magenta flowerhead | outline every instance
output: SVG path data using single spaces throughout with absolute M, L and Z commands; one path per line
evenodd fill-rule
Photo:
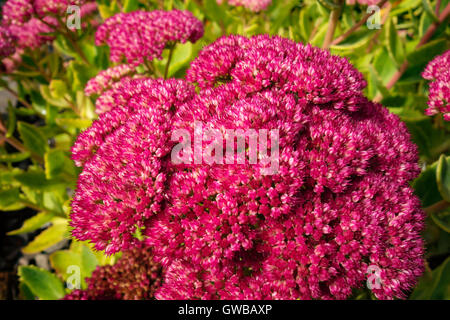
M 165 272 L 163 284 L 155 293 L 157 299 L 345 299 L 369 280 L 371 289 L 378 298 L 403 298 L 423 272 L 423 242 L 420 235 L 424 224 L 424 215 L 409 183 L 419 172 L 417 151 L 404 124 L 381 105 L 367 100 L 362 93 L 365 83 L 361 74 L 344 58 L 333 56 L 327 51 L 279 37 L 261 35 L 250 38 L 239 36 L 222 37 L 202 50 L 187 72 L 187 82 L 179 80 L 132 79 L 123 83 L 112 96 L 115 106 L 79 136 L 72 150 L 74 160 L 82 169 L 72 206 L 71 223 L 75 238 L 92 241 L 98 249 L 111 253 L 130 248 L 143 241 L 152 249 L 155 261 L 163 265 Z M 269 143 L 278 145 L 277 172 L 262 174 L 263 163 L 238 163 L 234 157 L 230 163 L 199 161 L 195 152 L 187 157 L 190 161 L 179 163 L 171 156 L 179 141 L 173 138 L 174 132 L 184 132 L 196 137 L 199 122 L 204 131 L 199 134 L 205 138 L 200 145 L 200 160 L 204 159 L 208 140 L 206 132 L 214 130 L 226 138 L 230 131 L 277 131 L 278 139 Z M 242 150 L 250 150 L 251 136 L 247 136 Z M 257 159 L 269 156 L 258 151 Z
M 32 0 L 7 0 L 2 7 L 2 24 L 7 25 L 21 25 L 25 23 L 30 20 L 34 12 Z
M 86 279 L 87 288 L 75 290 L 63 298 L 66 300 L 145 300 L 154 299 L 154 294 L 157 288 L 161 285 L 162 279 L 162 267 L 153 261 L 151 251 L 149 248 L 138 246 L 124 252 L 115 265 L 111 265 L 99 266 L 95 269 L 90 277 Z
M 429 116 L 442 113 L 445 120 L 450 122 L 450 49 L 443 54 L 433 59 L 427 66 L 422 75 L 425 79 L 432 81 L 429 86 L 429 95 L 428 104 L 429 108 L 425 112 Z
M 96 45 L 107 44 L 110 48 L 111 60 L 117 62 L 125 60 L 129 63 L 136 66 L 146 61 L 150 61 L 156 58 L 160 58 L 163 50 L 168 46 L 179 42 L 184 43 L 187 41 L 196 42 L 203 34 L 203 24 L 188 11 L 173 10 L 169 11 L 156 10 L 151 12 L 141 11 L 137 11 L 129 13 L 120 13 L 107 19 L 104 24 L 99 27 L 96 33 Z
M 234 6 L 240 6 L 244 7 L 249 10 L 255 12 L 257 12 L 265 10 L 272 2 L 272 0 L 228 0 L 226 1 L 229 5 Z M 223 0 L 217 0 L 217 4 L 221 4 L 225 1 Z

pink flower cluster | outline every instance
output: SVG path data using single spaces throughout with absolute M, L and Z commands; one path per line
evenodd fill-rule
M 427 66 L 422 75 L 425 79 L 432 81 L 430 84 L 429 89 L 428 109 L 426 109 L 425 113 L 430 116 L 435 114 L 442 113 L 445 120 L 450 122 L 450 49 L 443 54 L 433 59 Z
M 96 9 L 96 2 L 86 2 L 83 0 L 8 0 L 2 8 L 2 25 L 8 28 L 17 39 L 17 48 L 21 50 L 28 48 L 35 49 L 40 47 L 44 44 L 52 41 L 55 37 L 44 34 L 53 32 L 59 27 L 58 22 L 56 17 L 60 17 L 64 21 L 67 15 L 66 10 L 69 5 L 81 5 L 81 17 L 92 14 Z
M 73 5 L 82 6 L 87 0 L 33 0 L 36 13 L 41 17 L 44 17 L 48 15 L 61 16 L 65 16 L 68 6 Z
M 99 95 L 113 86 L 113 84 L 117 82 L 123 78 L 131 75 L 135 73 L 135 68 L 127 64 L 123 64 L 113 67 L 109 68 L 98 73 L 94 78 L 90 79 L 86 85 L 85 90 L 85 95 L 90 96 L 95 94 Z
M 75 238 L 92 241 L 97 249 L 112 253 L 133 247 L 142 238 L 153 251 L 154 257 L 165 269 L 163 284 L 154 295 L 158 299 L 343 299 L 351 295 L 353 289 L 364 286 L 370 265 L 378 268 L 381 287 L 371 289 L 378 298 L 403 298 L 423 272 L 423 243 L 420 234 L 425 224 L 419 201 L 408 183 L 419 174 L 417 151 L 404 124 L 381 105 L 368 101 L 362 94 L 365 83 L 360 73 L 344 58 L 333 56 L 327 51 L 279 37 L 261 35 L 250 38 L 239 36 L 222 37 L 202 50 L 187 72 L 187 81 L 198 84 L 201 90 L 182 80 L 131 79 L 115 89 L 112 98 L 116 106 L 99 117 L 90 128 L 80 134 L 72 150 L 75 163 L 82 168 L 72 206 L 71 223 Z M 215 129 L 224 134 L 226 129 L 279 129 L 279 172 L 273 175 L 261 175 L 261 164 L 174 164 L 169 156 L 175 143 L 170 136 L 177 129 L 185 129 L 193 134 L 194 122 L 201 122 L 205 128 Z
M 138 245 L 133 248 L 123 252 L 118 261 L 113 265 L 98 266 L 93 272 L 90 277 L 85 279 L 87 285 L 87 289 L 78 289 L 65 296 L 63 300 L 143 300 L 154 299 L 154 293 L 160 286 L 162 282 L 162 267 L 153 261 L 151 250 L 140 245 Z
M 227 0 L 227 3 L 232 6 L 242 6 L 250 10 L 250 11 L 257 12 L 265 10 L 272 2 L 272 0 Z M 225 1 L 223 0 L 217 0 L 217 4 L 221 4 Z
M 96 45 L 107 44 L 110 48 L 111 61 L 120 62 L 125 58 L 128 63 L 136 66 L 146 61 L 150 61 L 156 58 L 160 58 L 164 48 L 174 43 L 179 42 L 184 43 L 188 41 L 194 42 L 203 36 L 203 24 L 188 11 L 182 11 L 176 10 L 168 11 L 157 10 L 149 12 L 141 11 L 137 11 L 129 13 L 120 13 L 109 18 L 98 29 L 96 33 Z

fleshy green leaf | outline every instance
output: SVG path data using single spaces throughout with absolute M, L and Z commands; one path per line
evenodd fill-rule
M 450 157 L 446 157 L 442 154 L 440 158 L 438 161 L 436 173 L 437 183 L 438 189 L 443 199 L 450 202 Z
M 18 274 L 20 278 L 20 281 L 26 285 L 34 295 L 41 299 L 46 300 L 55 300 L 63 298 L 65 293 L 63 284 L 55 275 L 46 270 L 33 266 L 20 266 L 18 270 Z
M 66 157 L 64 152 L 60 150 L 55 149 L 51 149 L 46 153 L 44 158 L 45 164 L 45 174 L 47 179 L 51 179 L 55 177 L 61 173 L 63 171 Z
M 408 62 L 412 65 L 424 65 L 434 57 L 444 52 L 447 48 L 447 44 L 445 39 L 437 39 L 426 44 L 413 51 L 407 55 Z
M 52 225 L 41 233 L 31 242 L 27 246 L 22 249 L 22 252 L 26 254 L 31 254 L 40 252 L 56 244 L 64 239 L 67 235 L 67 220 L 65 219 L 56 217 L 52 219 Z
M 425 274 L 419 282 L 416 288 L 409 299 L 418 300 L 423 300 L 450 299 L 450 258 L 447 258 L 440 266 L 435 269 L 430 273 Z
M 21 228 L 11 231 L 7 233 L 9 235 L 13 235 L 22 234 L 34 231 L 40 228 L 47 223 L 54 217 L 54 213 L 45 212 L 41 212 L 39 213 L 38 213 L 34 216 L 24 221 L 24 222 Z
M 18 130 L 20 134 L 22 140 L 25 146 L 29 150 L 43 157 L 48 147 L 47 140 L 43 134 L 36 127 L 24 122 L 18 122 Z
M 0 154 L 0 162 L 7 162 L 9 163 L 20 162 L 30 157 L 30 153 L 28 152 L 20 152 L 18 153 Z
M 19 188 L 11 188 L 4 190 L 0 190 L 0 210 L 3 210 L 14 204 L 18 202 L 20 198 L 20 192 Z

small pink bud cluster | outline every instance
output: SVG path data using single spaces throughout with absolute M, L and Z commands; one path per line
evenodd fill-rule
M 229 5 L 234 6 L 241 6 L 246 8 L 250 10 L 250 11 L 257 12 L 261 11 L 266 10 L 268 6 L 272 3 L 272 0 L 228 0 L 226 1 Z M 217 4 L 221 4 L 225 1 L 223 0 L 217 0 Z
M 427 66 L 422 75 L 425 79 L 432 81 L 429 86 L 429 93 L 428 104 L 429 108 L 426 109 L 425 113 L 431 116 L 440 113 L 442 113 L 445 120 L 450 122 L 450 49 L 443 54 L 433 59 Z
M 88 288 L 83 290 L 78 289 L 65 296 L 63 300 L 143 300 L 154 299 L 154 293 L 160 286 L 162 282 L 162 267 L 152 260 L 151 251 L 147 248 L 138 245 L 134 248 L 124 252 L 117 262 L 113 265 L 98 266 L 93 272 L 90 277 L 85 279 Z
M 151 12 L 141 11 L 137 11 L 129 13 L 120 13 L 109 18 L 98 29 L 96 35 L 96 45 L 107 44 L 110 48 L 111 60 L 115 62 L 121 62 L 125 59 L 131 65 L 136 66 L 145 62 L 153 60 L 155 58 L 160 58 L 164 48 L 177 42 L 185 43 L 187 41 L 196 42 L 203 34 L 203 24 L 188 11 L 173 10 L 169 11 L 156 10 Z
M 69 5 L 79 5 L 81 10 L 81 17 L 92 14 L 96 9 L 96 3 L 92 1 L 85 3 L 87 1 L 81 0 L 9 0 L 2 6 L 2 25 L 10 30 L 10 31 L 17 39 L 17 49 L 22 50 L 27 48 L 36 49 L 53 40 L 54 36 L 48 34 L 60 27 L 58 20 L 65 21 L 68 14 L 67 9 Z

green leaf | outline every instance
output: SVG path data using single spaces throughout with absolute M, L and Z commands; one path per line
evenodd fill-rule
M 361 48 L 367 44 L 370 39 L 370 36 L 374 34 L 376 31 L 368 29 L 363 29 L 357 31 L 353 33 L 347 38 L 338 45 L 334 45 L 330 46 L 330 49 L 337 51 L 349 51 L 349 53 L 355 52 L 355 50 L 361 50 Z
M 450 299 L 450 258 L 447 258 L 442 264 L 431 272 L 426 274 L 422 277 L 413 293 L 411 295 L 410 299 L 417 300 L 446 300 Z
M 36 127 L 24 122 L 18 122 L 18 129 L 21 138 L 26 148 L 31 151 L 43 157 L 48 147 L 47 140 L 43 134 Z
M 81 287 L 86 288 L 85 278 L 90 276 L 95 269 L 99 262 L 96 256 L 89 247 L 82 242 L 77 241 L 73 241 L 69 250 L 62 250 L 54 252 L 50 257 L 50 262 L 52 266 L 65 281 L 70 275 L 67 271 L 69 267 L 74 265 L 80 267 L 81 283 Z
M 27 246 L 22 249 L 22 252 L 26 254 L 31 254 L 40 252 L 56 244 L 64 239 L 67 235 L 67 219 L 57 217 L 52 219 L 52 225 L 41 233 L 31 242 Z
M 59 118 L 55 119 L 56 123 L 60 126 L 66 127 L 70 129 L 84 129 L 88 128 L 92 124 L 92 120 L 88 119 L 64 118 Z
M 60 99 L 64 97 L 68 92 L 68 89 L 66 84 L 63 80 L 55 79 L 53 80 L 51 80 L 49 86 L 49 91 L 52 97 L 56 99 Z
M 45 212 L 39 212 L 34 216 L 24 221 L 24 222 L 21 228 L 11 231 L 6 234 L 10 235 L 14 235 L 28 233 L 37 230 L 50 221 L 51 221 L 54 216 L 54 214 L 53 213 Z
M 231 18 L 225 9 L 225 4 L 220 5 L 215 1 L 217 0 L 205 0 L 204 5 L 204 9 L 205 13 L 211 21 L 215 21 L 216 22 L 220 25 L 224 24 L 226 26 L 229 22 Z
M 169 68 L 168 77 L 172 77 L 175 73 L 183 67 L 188 65 L 191 59 L 192 53 L 192 45 L 189 41 L 184 44 L 178 44 L 175 48 L 173 52 L 171 62 Z
M 4 154 L 0 154 L 0 162 L 7 162 L 9 163 L 20 162 L 30 157 L 30 152 L 22 152 L 18 153 L 14 153 Z
M 448 233 L 450 233 L 450 212 L 446 212 L 442 213 L 432 213 L 431 216 L 432 219 L 435 224 Z
M 46 153 L 44 158 L 45 164 L 45 174 L 47 179 L 51 179 L 57 176 L 64 170 L 65 160 L 66 157 L 64 152 L 60 150 L 55 149 L 51 149 Z
M 429 0 L 422 0 L 423 6 L 423 7 L 425 10 L 426 14 L 436 22 L 440 21 L 439 20 L 435 13 L 435 12 L 432 7 Z
M 389 20 L 385 28 L 386 32 L 387 46 L 388 52 L 391 57 L 396 63 L 397 65 L 401 65 L 405 58 L 405 51 L 403 43 L 396 30 L 395 25 L 392 20 Z
M 437 39 L 426 44 L 420 47 L 407 55 L 407 59 L 410 64 L 415 65 L 420 65 L 425 64 L 429 61 L 434 57 L 444 52 L 447 48 L 447 44 L 445 39 Z
M 40 88 L 40 92 L 43 98 L 50 104 L 57 107 L 62 108 L 69 108 L 70 104 L 62 97 L 64 96 L 59 97 L 55 97 L 51 91 L 50 87 L 46 85 L 41 85 Z
M 15 204 L 16 203 L 20 200 L 20 189 L 18 188 L 12 188 L 10 189 L 4 190 L 0 190 L 0 210 L 4 210 L 3 209 Z
M 450 157 L 446 157 L 442 154 L 439 160 L 438 161 L 436 173 L 437 183 L 438 189 L 443 199 L 450 202 Z
M 63 298 L 65 293 L 63 283 L 53 274 L 48 271 L 44 270 L 34 266 L 19 266 L 18 273 L 21 282 L 26 284 L 26 285 L 34 295 L 41 299 L 46 300 L 55 300 Z
M 20 298 L 22 300 L 34 300 L 35 298 L 35 296 L 28 286 L 23 282 L 20 282 L 19 286 Z
M 433 163 L 433 164 L 429 166 L 423 171 L 421 173 L 418 178 L 413 181 L 412 186 L 415 190 L 415 192 L 421 200 L 423 208 L 436 203 L 442 200 L 442 199 L 439 193 L 436 181 L 436 171 L 437 163 Z
M 139 7 L 139 1 L 137 0 L 125 0 L 123 6 L 123 12 L 131 12 L 137 10 Z
M 47 180 L 44 172 L 40 171 L 31 171 L 26 172 L 22 172 L 15 175 L 14 178 L 17 182 L 19 182 L 21 186 L 30 188 L 36 190 L 42 191 L 47 190 L 53 190 L 61 186 L 62 182 L 53 179 L 51 180 Z
M 5 136 L 8 138 L 12 137 L 16 127 L 16 115 L 15 110 L 12 106 L 10 102 L 9 101 L 8 108 L 8 122 L 7 131 Z
M 81 258 L 80 254 L 69 250 L 60 250 L 51 254 L 49 258 L 52 267 L 65 281 L 70 276 L 67 272 L 69 266 L 75 265 L 81 268 Z

